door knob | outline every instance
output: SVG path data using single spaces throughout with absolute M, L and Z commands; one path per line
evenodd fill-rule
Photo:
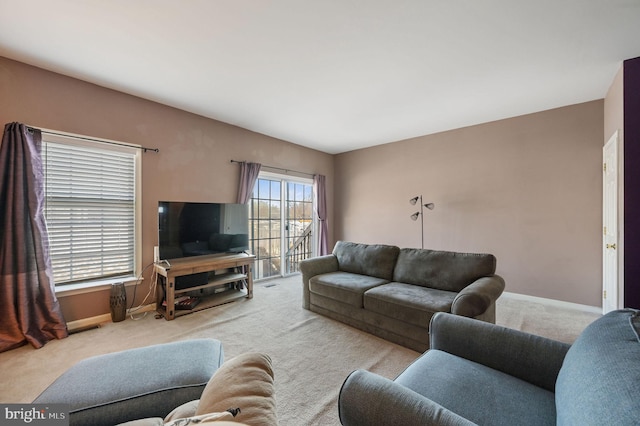
M 607 249 L 610 248 L 615 250 L 616 249 L 616 245 L 615 243 L 613 244 L 606 244 L 606 247 Z

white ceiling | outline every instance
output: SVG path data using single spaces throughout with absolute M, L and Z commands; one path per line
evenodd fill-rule
M 329 153 L 336 153 L 553 108 L 603 98 L 623 60 L 640 56 L 640 0 L 170 0 L 0 0 L 0 55 Z

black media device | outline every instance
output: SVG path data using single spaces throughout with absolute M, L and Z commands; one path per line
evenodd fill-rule
M 175 277 L 175 290 L 180 290 L 189 288 L 208 284 L 208 272 L 202 272 L 204 273 L 199 273 Z
M 249 232 L 248 205 L 242 204 L 160 201 L 158 205 L 159 243 L 159 259 L 170 265 L 176 259 L 187 257 L 216 254 L 248 252 L 249 248 L 248 236 Z M 194 274 L 176 277 L 175 286 L 176 291 L 208 284 L 208 272 Z
M 238 253 L 249 251 L 248 233 L 249 235 L 248 205 L 243 204 L 160 201 L 158 205 L 158 221 L 159 229 L 158 240 L 160 260 L 171 260 L 185 257 L 223 253 Z

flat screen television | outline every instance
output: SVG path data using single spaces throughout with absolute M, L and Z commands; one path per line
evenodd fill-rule
M 160 201 L 158 205 L 159 233 L 159 259 L 166 260 L 195 256 L 222 253 L 237 253 L 249 251 L 248 233 L 249 229 L 248 218 L 248 205 L 243 204 Z

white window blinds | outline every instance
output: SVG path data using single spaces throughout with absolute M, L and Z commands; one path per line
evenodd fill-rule
M 136 149 L 113 147 L 103 143 L 98 147 L 89 147 L 85 144 L 70 144 L 47 141 L 45 135 L 42 154 L 45 177 L 45 214 L 50 240 L 50 253 L 55 284 L 59 285 L 116 276 L 134 274 L 136 209 L 135 195 L 136 175 Z

